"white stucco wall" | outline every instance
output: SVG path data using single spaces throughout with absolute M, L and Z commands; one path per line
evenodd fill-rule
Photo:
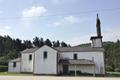
M 64 52 L 62 53 L 61 54 L 61 58 L 64 58 L 73 59 L 73 54 L 77 54 L 78 55 L 78 59 L 83 59 L 92 60 L 93 56 L 94 58 L 95 66 L 95 70 L 96 74 L 104 74 L 105 73 L 104 66 L 104 53 L 102 52 Z M 71 68 L 69 67 L 69 69 L 73 69 Z M 83 67 L 83 69 L 84 69 L 84 68 Z
M 102 47 L 102 42 L 101 38 L 97 39 L 93 39 L 92 41 L 92 45 L 91 43 L 92 47 Z
M 8 72 L 20 72 L 20 62 L 16 62 L 16 67 L 13 67 L 13 62 L 9 62 L 8 65 Z
M 94 66 L 92 65 L 76 65 L 76 71 L 81 71 L 82 73 L 86 73 L 84 72 L 89 73 L 94 73 Z M 75 71 L 75 66 L 73 65 L 69 65 L 68 69 L 70 70 L 68 71 Z
M 34 72 L 32 73 L 37 74 L 57 74 L 57 51 L 47 46 L 43 46 L 42 48 L 38 49 L 35 53 L 34 69 Z M 43 53 L 45 51 L 47 51 L 47 58 L 45 59 L 44 60 Z
M 23 53 L 21 55 L 21 72 L 33 72 L 33 63 L 34 57 L 34 53 Z M 29 60 L 29 55 L 31 54 L 32 56 L 32 60 Z

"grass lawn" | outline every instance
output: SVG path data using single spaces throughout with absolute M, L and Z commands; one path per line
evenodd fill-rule
M 34 76 L 32 74 L 26 73 L 21 73 L 9 72 L 0 72 L 0 76 L 4 76 L 2 75 L 6 76 L 5 75 L 18 76 Z M 107 72 L 108 77 L 120 77 L 120 72 Z
M 111 77 L 120 77 L 120 72 L 107 72 L 107 74 Z
M 21 76 L 29 76 L 30 75 L 31 76 L 33 74 L 21 73 L 9 72 L 0 72 L 0 75 L 8 75 Z

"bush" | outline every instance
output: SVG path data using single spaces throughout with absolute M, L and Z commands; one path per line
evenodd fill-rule
M 70 75 L 74 75 L 76 73 L 73 71 L 69 71 L 68 75 L 69 74 Z
M 6 66 L 0 65 L 0 72 L 3 72 L 8 71 L 8 66 Z
M 111 66 L 107 66 L 106 69 L 106 71 L 114 71 L 114 70 Z
M 77 71 L 77 75 L 81 75 L 83 73 L 81 71 Z
M 77 76 L 92 76 L 94 74 L 87 73 L 85 72 L 77 71 Z M 75 71 L 69 71 L 69 75 L 75 75 Z
M 120 72 L 120 68 L 116 68 L 115 71 L 116 72 Z
M 9 62 L 1 62 L 0 60 L 0 65 L 6 65 L 7 67 L 8 63 Z
M 67 74 L 71 75 L 75 75 L 75 72 L 75 71 L 69 71 L 69 73 Z M 80 71 L 76 71 L 76 72 L 78 75 L 82 74 L 82 72 Z

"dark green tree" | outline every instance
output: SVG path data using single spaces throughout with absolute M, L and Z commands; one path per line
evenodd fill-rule
M 33 43 L 36 47 L 40 47 L 40 43 L 39 45 L 40 41 L 40 39 L 38 37 L 34 37 L 36 38 L 33 38 Z
M 43 38 L 40 38 L 39 43 L 39 47 L 42 47 L 44 45 L 44 41 Z
M 22 51 L 23 50 L 22 45 L 22 39 L 21 41 L 18 37 L 17 39 L 14 39 L 14 44 L 17 51 Z
M 52 45 L 51 41 L 48 39 L 45 40 L 45 45 L 47 45 L 51 47 Z
M 67 47 L 67 44 L 66 43 L 62 41 L 61 44 L 62 47 Z
M 24 40 L 24 43 L 22 44 L 24 44 L 26 48 L 32 48 L 33 47 L 31 41 L 29 40 Z
M 55 41 L 57 42 L 53 41 L 53 47 L 60 47 L 60 43 L 59 40 Z
M 8 55 L 5 57 L 9 60 L 10 59 L 14 59 L 20 57 L 20 52 L 15 50 L 10 50 L 12 51 L 9 51 Z

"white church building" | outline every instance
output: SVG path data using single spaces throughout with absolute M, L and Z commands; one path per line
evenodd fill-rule
M 72 47 L 50 47 L 46 45 L 45 45 L 40 48 L 34 48 L 26 49 L 23 51 L 21 51 L 21 57 L 10 61 L 9 62 L 8 72 L 28 72 L 34 74 L 41 74 L 54 75 L 65 74 L 70 72 L 73 71 L 75 72 L 75 75 L 77 75 L 77 72 L 86 73 L 90 73 L 95 75 L 96 74 L 100 74 L 104 75 L 105 73 L 105 62 L 104 55 L 105 51 L 103 47 L 102 49 L 102 39 L 101 32 L 100 21 L 97 15 L 97 22 L 96 26 L 97 30 L 97 36 L 94 36 L 90 38 L 92 42 L 91 45 L 91 47 L 78 47 L 80 46 Z

